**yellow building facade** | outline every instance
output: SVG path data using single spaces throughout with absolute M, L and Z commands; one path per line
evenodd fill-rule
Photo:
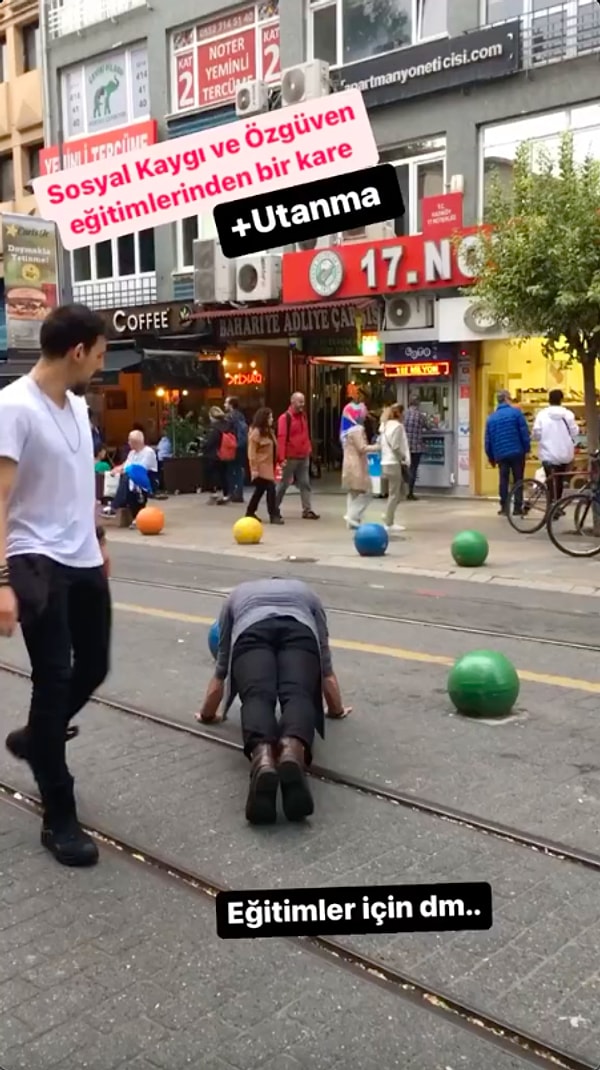
M 35 0 L 3 0 L 0 9 L 0 213 L 36 214 L 36 203 L 28 184 L 39 174 L 39 155 L 43 145 L 43 93 L 40 54 L 39 5 Z M 0 275 L 4 269 L 0 263 Z
M 488 463 L 485 454 L 485 425 L 488 415 L 496 408 L 496 395 L 499 390 L 509 389 L 513 400 L 523 411 L 531 430 L 537 411 L 546 405 L 549 391 L 553 389 L 563 390 L 564 405 L 573 411 L 580 429 L 580 453 L 574 466 L 585 468 L 588 459 L 585 452 L 586 436 L 582 367 L 577 363 L 569 364 L 564 358 L 546 359 L 542 354 L 542 339 L 530 339 L 520 343 L 512 340 L 481 341 L 479 348 L 472 416 L 474 427 L 473 443 L 475 447 L 472 455 L 475 494 L 494 497 L 498 494 L 498 474 Z M 539 465 L 535 443 L 526 470 L 526 476 L 533 476 Z M 600 389 L 600 366 L 597 366 L 596 378 L 597 394 Z

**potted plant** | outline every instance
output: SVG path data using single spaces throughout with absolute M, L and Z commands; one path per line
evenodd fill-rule
M 172 452 L 171 457 L 165 458 L 163 464 L 164 488 L 167 494 L 194 493 L 203 488 L 204 476 L 204 463 L 201 454 L 201 445 L 203 438 L 202 430 L 197 419 L 190 413 L 185 416 L 179 415 L 175 406 L 171 406 L 163 422 L 163 429 L 170 439 Z

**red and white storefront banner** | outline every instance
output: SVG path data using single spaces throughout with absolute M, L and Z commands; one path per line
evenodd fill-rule
M 473 282 L 474 275 L 467 261 L 468 252 L 477 242 L 478 227 L 461 230 L 461 244 L 456 246 L 453 239 L 430 240 L 421 235 L 367 242 L 360 242 L 320 249 L 283 254 L 283 303 L 295 304 L 311 301 L 325 296 L 324 286 L 332 277 L 339 281 L 337 287 L 326 291 L 326 296 L 334 300 L 424 291 L 467 286 Z
M 63 170 L 82 165 L 101 161 L 156 144 L 158 140 L 157 131 L 157 124 L 155 120 L 148 120 L 139 123 L 68 141 L 63 144 L 63 155 L 62 166 Z M 59 146 L 54 145 L 44 148 L 40 153 L 40 166 L 42 176 L 61 171 Z

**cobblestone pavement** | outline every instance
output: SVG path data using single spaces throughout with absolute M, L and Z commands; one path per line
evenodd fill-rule
M 524 1070 L 528 1064 L 446 1019 L 413 1006 L 281 940 L 227 943 L 216 939 L 213 905 L 134 863 L 104 851 L 100 867 L 86 872 L 66 872 L 50 862 L 36 842 L 37 820 L 0 801 L 0 1062 L 5 1070 L 252 1070 L 300 1070 L 317 1065 L 328 1070 L 380 1070 L 385 1066 L 402 1070 L 481 1070 Z
M 315 784 L 316 815 L 303 829 L 284 824 L 265 830 L 247 829 L 243 815 L 248 766 L 239 755 L 178 736 L 170 730 L 90 707 L 81 736 L 70 745 L 71 763 L 77 775 L 83 816 L 148 850 L 154 849 L 231 886 L 261 888 L 477 880 L 490 880 L 494 889 L 495 921 L 488 933 L 412 934 L 399 937 L 345 937 L 343 941 L 424 981 L 593 1062 L 600 1054 L 600 1018 L 598 1011 L 600 944 L 600 900 L 596 873 L 330 785 Z M 3 678 L 7 729 L 20 721 L 28 693 L 25 683 Z M 2 754 L 0 778 L 26 789 L 31 783 L 28 772 Z M 138 918 L 144 915 L 134 894 L 129 905 Z M 82 918 L 77 910 L 69 915 L 76 932 Z M 188 938 L 184 924 L 174 926 L 182 939 Z M 38 829 L 30 828 L 32 845 Z M 431 1066 L 424 1058 L 414 1065 Z M 97 990 L 89 1003 L 98 1004 Z

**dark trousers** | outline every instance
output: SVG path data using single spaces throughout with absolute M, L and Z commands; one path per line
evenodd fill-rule
M 543 468 L 545 472 L 550 501 L 554 501 L 560 499 L 563 493 L 565 480 L 565 475 L 569 470 L 569 465 L 565 464 L 555 465 L 544 463 Z
M 525 461 L 525 455 L 519 455 L 504 459 L 498 463 L 499 471 L 499 489 L 500 505 L 502 509 L 506 509 L 509 494 L 511 478 L 513 487 L 524 479 Z M 514 510 L 518 513 L 522 508 L 522 494 L 519 493 L 514 496 Z
M 243 502 L 246 468 L 246 450 L 238 450 L 235 460 L 229 463 L 229 493 L 233 501 Z
M 208 485 L 210 492 L 215 493 L 220 492 L 224 498 L 229 495 L 229 487 L 228 470 L 230 462 L 224 462 L 217 458 L 210 458 L 208 465 Z
M 422 454 L 419 452 L 411 452 L 410 473 L 408 487 L 408 494 L 413 495 Z
M 10 559 L 10 579 L 18 601 L 21 628 L 31 665 L 32 692 L 28 722 L 30 763 L 46 809 L 61 808 L 72 792 L 73 780 L 66 763 L 66 728 L 107 676 L 109 669 L 112 611 L 109 584 L 102 567 L 90 569 L 67 568 L 38 555 L 22 555 Z
M 254 491 L 249 502 L 246 515 L 254 517 L 264 494 L 266 494 L 269 517 L 273 518 L 279 515 L 277 506 L 276 495 L 276 486 L 274 480 L 269 480 L 258 477 L 253 482 Z
M 131 490 L 129 486 L 129 477 L 124 473 L 120 478 L 116 494 L 113 500 L 113 510 L 125 508 L 129 509 L 134 519 L 141 510 L 147 503 L 147 495 L 142 491 L 138 489 Z
M 276 744 L 283 736 L 298 738 L 305 744 L 307 765 L 311 760 L 311 751 L 317 719 L 316 697 L 321 694 L 321 664 L 318 646 L 311 629 L 291 618 L 271 618 L 260 622 L 243 633 L 235 644 L 232 660 L 232 673 L 234 684 L 241 701 L 241 716 L 244 751 L 248 758 L 258 743 Z M 278 724 L 276 716 L 276 705 L 279 700 L 281 716 Z

